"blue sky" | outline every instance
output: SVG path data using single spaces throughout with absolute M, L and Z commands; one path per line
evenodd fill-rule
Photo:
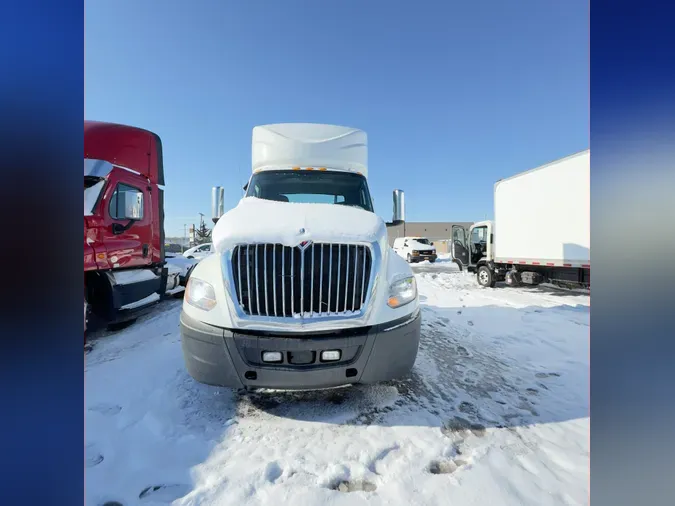
M 588 1 L 549 2 L 538 0 L 459 2 L 339 1 L 231 1 L 219 0 L 143 2 L 126 0 L 86 2 L 85 16 L 85 117 L 89 119 L 126 123 L 156 131 L 163 139 L 166 177 L 166 234 L 183 236 L 183 224 L 198 223 L 199 212 L 209 215 L 211 186 L 224 185 L 226 209 L 234 206 L 241 197 L 241 187 L 250 174 L 251 130 L 257 124 L 300 121 L 348 125 L 366 130 L 369 137 L 369 179 L 377 213 L 388 221 L 391 217 L 391 191 L 399 187 L 405 191 L 408 221 L 477 221 L 492 216 L 492 194 L 494 181 L 589 147 L 589 24 Z

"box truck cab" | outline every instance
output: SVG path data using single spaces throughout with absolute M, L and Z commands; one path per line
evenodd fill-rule
M 511 286 L 535 285 L 545 282 L 571 287 L 590 287 L 590 150 L 586 150 L 553 162 L 499 181 L 494 186 L 494 221 L 477 222 L 467 230 L 458 225 L 452 226 L 452 258 L 461 268 L 476 273 L 478 284 L 492 288 L 500 280 Z
M 152 132 L 131 126 L 85 120 L 84 125 L 84 326 L 86 331 L 90 318 L 107 323 L 126 319 L 139 310 L 156 302 L 167 292 L 176 289 L 180 282 L 180 270 L 170 269 L 164 263 L 163 194 L 164 174 L 161 138 Z
M 368 184 L 367 139 L 364 131 L 340 126 L 312 124 L 275 124 L 253 128 L 252 173 L 243 197 L 235 208 L 221 215 L 220 191 L 215 191 L 216 224 L 211 235 L 216 252 L 199 262 L 189 280 L 181 314 L 182 346 L 187 369 L 195 380 L 212 385 L 252 388 L 311 389 L 387 380 L 407 375 L 415 362 L 419 343 L 421 318 L 416 283 L 409 265 L 388 246 L 386 224 L 374 212 Z
M 436 250 L 432 242 L 428 238 L 420 237 L 401 237 L 394 240 L 393 248 L 395 252 L 409 263 L 425 261 L 435 262 L 437 258 Z

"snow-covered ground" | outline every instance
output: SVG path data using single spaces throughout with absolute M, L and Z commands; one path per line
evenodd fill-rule
M 412 378 L 380 385 L 351 387 L 317 392 L 264 392 L 244 394 L 195 383 L 185 371 L 180 345 L 179 324 L 180 301 L 171 301 L 122 332 L 93 338 L 93 348 L 86 358 L 86 504 L 101 505 L 113 500 L 121 504 L 306 505 L 400 504 L 405 505 L 568 505 L 589 503 L 589 296 L 541 288 L 479 288 L 473 276 L 459 272 L 446 260 L 415 265 L 424 318 L 421 346 Z

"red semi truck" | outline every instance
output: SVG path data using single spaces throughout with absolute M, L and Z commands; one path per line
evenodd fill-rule
M 109 324 L 136 318 L 141 310 L 153 305 L 167 294 L 181 290 L 186 280 L 180 269 L 166 263 L 164 247 L 164 225 L 163 192 L 164 176 L 162 142 L 157 134 L 140 128 L 117 124 L 84 120 L 84 331 L 94 322 Z

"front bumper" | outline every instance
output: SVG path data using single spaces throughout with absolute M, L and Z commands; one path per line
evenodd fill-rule
M 437 254 L 433 254 L 427 255 L 420 254 L 411 257 L 414 263 L 415 262 L 421 262 L 427 260 L 432 262 L 436 260 L 437 258 Z
M 182 347 L 187 370 L 195 380 L 210 385 L 236 388 L 315 389 L 360 383 L 373 383 L 403 377 L 411 371 L 417 355 L 420 337 L 421 315 L 419 310 L 414 314 L 399 320 L 376 326 L 307 334 L 293 333 L 243 333 L 202 323 L 182 312 L 180 320 Z M 283 362 L 278 364 L 262 363 L 262 351 L 282 351 Z M 319 357 L 322 350 L 341 350 L 341 359 L 336 362 L 321 362 Z

